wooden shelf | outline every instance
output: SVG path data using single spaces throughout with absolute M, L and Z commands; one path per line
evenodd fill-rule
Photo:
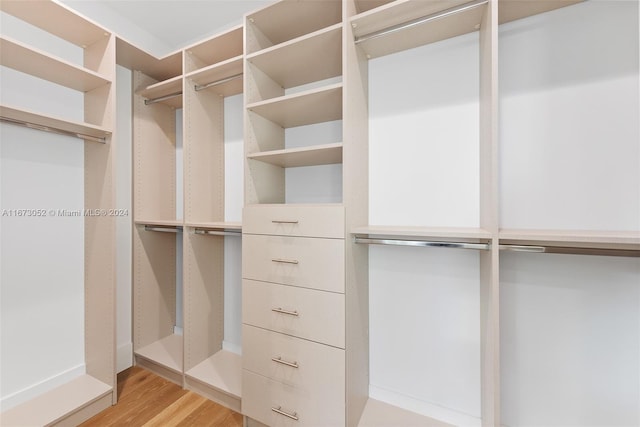
M 163 226 L 170 227 L 182 227 L 183 225 L 183 221 L 179 220 L 134 220 L 135 224 L 138 225 Z
M 86 92 L 112 82 L 108 79 L 92 71 L 52 56 L 47 53 L 6 37 L 0 37 L 0 64 L 5 66 L 60 85 L 82 92 Z
M 500 243 L 506 244 L 525 245 L 542 245 L 562 247 L 605 249 L 640 250 L 640 231 L 599 231 L 567 230 L 532 230 L 510 229 L 502 229 L 499 233 Z
M 288 88 L 341 75 L 342 71 L 342 24 L 337 24 L 332 26 L 273 47 L 261 51 L 247 57 L 247 60 L 265 73 L 284 88 Z M 323 52 L 319 56 L 318 52 Z
M 584 1 L 585 0 L 548 0 L 544 1 L 534 0 L 520 0 L 516 1 L 510 0 L 499 0 L 498 12 L 499 22 L 500 24 L 557 9 Z
M 400 426 L 425 427 L 453 427 L 453 425 L 441 421 L 399 408 L 395 406 L 371 398 L 367 400 L 365 407 L 357 427 L 377 427 Z
M 370 58 L 374 58 L 454 37 L 478 30 L 486 5 L 476 7 L 420 25 L 415 26 L 382 36 L 364 41 L 359 45 Z M 351 24 L 354 28 L 354 34 L 356 38 L 396 25 L 434 14 L 459 5 L 470 2 L 467 0 L 457 0 L 418 2 L 407 0 L 399 0 L 355 16 L 351 20 Z
M 293 2 L 289 1 L 279 2 L 247 15 L 247 25 L 257 28 L 260 35 L 260 41 L 247 40 L 248 54 L 264 49 L 341 22 L 342 18 L 342 4 L 340 0 L 325 0 L 323 1 L 299 1 Z M 254 28 L 247 28 L 247 37 L 250 38 Z
M 198 381 L 238 399 L 241 397 L 241 387 L 242 359 L 239 355 L 222 349 L 215 354 L 186 372 L 187 377 Z
M 219 63 L 243 55 L 243 26 L 237 26 L 221 35 L 217 35 L 209 39 L 187 47 L 184 50 L 193 63 L 184 71 L 187 73 Z
M 224 231 L 242 231 L 242 223 L 238 222 L 188 222 L 183 225 L 190 227 L 196 228 L 200 228 Z
M 116 58 L 117 64 L 130 69 L 140 71 L 156 80 L 166 80 L 182 74 L 182 51 L 175 52 L 161 58 L 154 57 L 121 37 L 116 38 Z
M 65 420 L 75 413 L 87 410 L 95 414 L 109 407 L 112 402 L 112 388 L 106 384 L 89 375 L 83 375 L 52 390 L 34 398 L 1 414 L 2 424 L 7 426 L 18 425 L 31 425 L 36 426 L 52 425 Z
M 37 27 L 83 48 L 91 45 L 109 35 L 105 29 L 84 18 L 60 3 L 51 1 L 29 1 L 3 0 L 0 4 L 0 10 L 16 17 Z
M 291 95 L 284 96 L 247 105 L 247 109 L 285 128 L 293 127 L 336 120 L 342 119 L 342 84 L 340 83 Z
M 149 86 L 144 89 L 139 91 L 137 94 L 149 100 L 177 93 L 182 92 L 182 76 L 177 76 L 172 78 Z M 158 102 L 175 108 L 181 108 L 183 96 L 179 95 L 162 101 Z
M 383 6 L 395 0 L 356 0 L 356 6 L 358 14 Z
M 38 126 L 55 129 L 65 132 L 90 136 L 96 138 L 106 138 L 110 136 L 112 132 L 105 128 L 85 123 L 70 121 L 61 118 L 40 114 L 35 112 L 12 107 L 5 105 L 0 105 L 0 117 L 8 119 L 33 124 L 36 130 Z
M 257 153 L 248 155 L 247 158 L 264 162 L 285 168 L 292 167 L 312 166 L 342 163 L 342 143 L 335 143 L 310 147 L 286 149 Z
M 242 54 L 222 62 L 206 67 L 188 74 L 185 77 L 189 78 L 195 85 L 205 85 L 212 82 L 218 81 L 243 73 Z M 216 93 L 222 96 L 230 96 L 239 94 L 243 92 L 243 78 L 238 78 L 228 82 L 205 89 L 207 91 Z
M 173 334 L 137 350 L 135 354 L 152 362 L 160 365 L 176 373 L 181 374 L 182 372 L 183 358 L 183 338 L 179 335 Z
M 491 233 L 483 229 L 477 228 L 432 227 L 408 226 L 393 226 L 374 225 L 370 226 L 358 227 L 351 230 L 351 234 L 358 235 L 405 239 L 429 239 L 445 241 L 455 241 L 471 243 L 486 242 L 492 238 Z

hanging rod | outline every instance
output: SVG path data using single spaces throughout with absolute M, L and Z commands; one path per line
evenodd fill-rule
M 228 82 L 242 77 L 244 73 L 240 73 L 229 77 L 218 80 L 202 85 L 195 85 L 194 87 L 195 91 L 200 91 L 211 87 L 220 85 Z
M 202 235 L 224 236 L 241 236 L 242 233 L 239 231 L 234 231 L 228 230 L 222 231 L 214 230 L 200 229 L 196 229 L 193 234 Z
M 174 97 L 180 96 L 182 95 L 182 91 L 180 91 L 163 96 L 155 98 L 149 99 L 145 99 L 144 101 L 145 105 L 148 105 L 163 101 Z
M 176 226 L 157 226 L 145 225 L 144 228 L 145 231 L 163 232 L 172 233 L 177 233 L 182 232 L 182 227 Z
M 502 250 L 516 252 L 540 253 L 561 254 L 588 255 L 632 257 L 640 257 L 640 250 L 613 249 L 601 248 L 590 248 L 568 247 L 549 246 L 529 245 L 522 245 L 500 244 L 498 249 Z
M 448 242 L 438 241 L 412 240 L 388 239 L 367 238 L 356 236 L 354 239 L 355 243 L 362 244 L 391 245 L 402 246 L 425 247 L 436 247 L 462 249 L 487 250 L 491 249 L 489 243 Z
M 488 0 L 477 0 L 457 6 L 438 12 L 411 20 L 406 22 L 378 30 L 355 38 L 355 44 L 359 44 L 369 40 L 373 39 L 412 27 L 436 20 L 468 10 L 488 3 Z
M 30 122 L 18 120 L 1 116 L 0 117 L 0 121 L 33 129 L 62 135 L 69 136 L 101 143 L 106 145 L 106 137 L 98 137 L 90 135 L 79 133 L 74 132 L 52 127 Z

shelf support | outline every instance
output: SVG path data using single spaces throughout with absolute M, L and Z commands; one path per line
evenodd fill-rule
M 52 133 L 79 138 L 84 140 L 88 140 L 101 143 L 106 145 L 106 137 L 98 137 L 90 135 L 79 133 L 69 131 L 49 126 L 46 126 L 35 123 L 24 121 L 22 121 L 2 116 L 0 116 L 0 122 L 3 122 L 20 126 L 27 127 L 27 128 Z
M 449 242 L 437 241 L 415 240 L 387 239 L 369 238 L 356 236 L 353 241 L 358 244 L 367 244 L 386 245 L 401 246 L 424 247 L 434 247 L 445 248 L 462 249 L 485 250 L 490 250 L 490 243 Z

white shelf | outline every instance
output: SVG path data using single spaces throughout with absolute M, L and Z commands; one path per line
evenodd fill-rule
M 285 128 L 293 127 L 336 120 L 342 119 L 342 84 L 340 83 L 291 95 L 284 96 L 247 105 L 247 109 Z
M 284 88 L 288 88 L 341 75 L 342 71 L 342 24 L 337 24 L 332 26 L 273 47 L 261 51 L 247 57 L 248 62 L 256 66 Z M 322 51 L 322 55 L 317 54 Z
M 242 54 L 227 60 L 198 70 L 184 76 L 188 78 L 196 85 L 205 85 L 212 82 L 218 81 L 243 73 Z M 238 78 L 228 82 L 205 89 L 204 90 L 216 93 L 222 96 L 230 96 L 242 93 L 243 89 L 243 78 Z
M 23 72 L 42 79 L 47 80 L 78 91 L 86 92 L 112 82 L 106 78 L 92 71 L 52 56 L 47 53 L 31 47 L 12 39 L 5 37 L 0 37 L 0 61 L 1 65 Z
M 179 374 L 182 374 L 183 358 L 183 338 L 179 335 L 173 334 L 146 346 L 136 351 L 135 354 L 139 356 L 164 367 Z
M 37 125 L 32 128 L 38 129 L 37 126 L 59 130 L 69 133 L 87 135 L 96 138 L 107 138 L 112 132 L 106 128 L 85 123 L 66 120 L 62 118 L 39 114 L 35 112 L 12 107 L 5 105 L 0 105 L 0 116 L 7 119 Z
M 543 1 L 535 0 L 521 0 L 517 1 L 509 0 L 499 0 L 498 13 L 500 24 L 542 13 L 581 2 L 585 0 L 547 0 Z
M 454 37 L 478 30 L 486 5 L 476 7 L 423 24 L 417 25 L 362 42 L 359 45 L 370 58 L 374 58 Z M 418 2 L 409 0 L 399 0 L 355 16 L 350 20 L 356 38 L 416 19 L 428 16 L 468 2 L 471 0 L 458 0 Z
M 430 239 L 446 241 L 455 241 L 471 243 L 486 242 L 492 238 L 492 234 L 484 229 L 478 228 L 431 227 L 409 226 L 392 226 L 374 225 L 372 226 L 358 227 L 351 230 L 351 234 L 356 235 L 374 236 L 381 237 L 405 239 Z
M 101 399 L 106 398 L 102 405 L 110 406 L 112 389 L 113 388 L 89 375 L 83 375 L 50 391 L 32 399 L 1 414 L 2 425 L 11 426 L 38 426 L 51 425 L 61 421 L 72 414 L 85 408 Z
M 424 427 L 453 427 L 453 425 L 440 421 L 412 412 L 394 406 L 374 399 L 368 399 L 365 408 L 358 424 L 358 427 L 378 427 L 401 426 Z
M 342 143 L 335 143 L 302 148 L 284 149 L 257 153 L 248 155 L 247 158 L 264 162 L 285 168 L 290 167 L 312 166 L 342 163 Z
M 577 230 L 533 230 L 511 229 L 502 229 L 499 233 L 500 242 L 507 244 L 530 245 L 544 245 L 565 247 L 605 249 L 640 250 L 640 231 L 599 231 Z
M 241 397 L 242 359 L 240 355 L 225 350 L 221 350 L 186 372 L 186 375 L 191 378 L 238 399 Z
M 185 226 L 197 228 L 213 229 L 217 230 L 226 231 L 242 231 L 242 223 L 238 222 L 189 222 L 184 224 Z
M 163 226 L 170 227 L 179 227 L 183 226 L 183 221 L 179 220 L 134 220 L 135 224 L 138 225 Z
M 182 92 L 182 76 L 180 75 L 164 81 L 153 84 L 138 92 L 139 95 L 149 100 L 177 93 Z M 175 108 L 181 108 L 183 96 L 181 95 L 176 95 L 177 96 L 158 102 Z

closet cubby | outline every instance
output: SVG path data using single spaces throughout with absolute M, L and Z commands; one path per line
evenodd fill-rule
M 44 35 L 68 44 L 78 51 L 78 62 L 69 61 L 23 41 L 4 36 L 0 37 L 0 65 L 15 70 L 52 87 L 61 86 L 79 93 L 79 105 L 70 106 L 67 111 L 76 110 L 80 113 L 71 118 L 47 113 L 47 100 L 39 99 L 31 105 L 1 105 L 0 110 L 1 121 L 34 129 L 76 137 L 84 141 L 84 209 L 108 211 L 115 208 L 115 180 L 113 158 L 116 141 L 115 131 L 116 36 L 57 2 L 2 1 L 0 10 L 42 31 Z M 78 424 L 117 402 L 115 342 L 116 329 L 115 314 L 115 217 L 105 216 L 84 216 L 84 360 L 85 373 L 4 412 L 0 415 L 3 425 L 50 425 L 54 423 Z M 43 384 L 50 382 L 51 378 L 43 378 Z M 22 339 L 34 341 L 31 337 L 26 336 Z M 43 353 L 50 353 L 50 349 L 42 349 Z M 27 365 L 16 368 L 31 369 Z

